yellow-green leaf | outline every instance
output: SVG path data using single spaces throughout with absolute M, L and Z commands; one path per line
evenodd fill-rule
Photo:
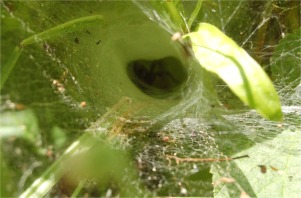
M 187 35 L 191 40 L 194 53 L 197 59 L 202 66 L 209 71 L 215 73 L 226 82 L 232 91 L 246 104 L 255 109 L 263 116 L 272 120 L 281 120 L 282 116 L 280 101 L 276 91 L 272 83 L 267 75 L 256 61 L 243 49 L 237 45 L 234 41 L 213 25 L 205 23 L 200 23 L 198 30 Z

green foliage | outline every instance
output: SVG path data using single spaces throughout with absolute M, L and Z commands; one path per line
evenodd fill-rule
M 227 165 L 223 164 L 218 166 L 216 165 L 211 166 L 211 173 L 213 174 L 212 181 L 217 184 L 216 185 L 213 191 L 214 195 L 214 197 L 219 198 L 229 198 L 234 196 L 236 197 L 240 197 L 243 192 L 245 192 L 251 197 L 255 197 L 255 192 L 254 192 L 252 187 L 249 182 L 249 175 L 245 175 L 243 171 L 241 171 L 235 163 L 236 162 L 231 162 L 228 165 L 229 172 L 226 175 L 229 177 L 225 177 L 233 181 L 229 182 L 229 183 L 221 181 L 225 176 L 225 173 L 221 173 L 217 170 L 221 168 L 220 166 L 224 167 L 222 168 L 227 168 Z M 244 161 L 248 160 L 248 158 L 247 158 L 239 160 L 240 161 Z
M 251 185 L 256 197 L 279 197 L 280 195 L 283 197 L 299 197 L 301 192 L 300 187 L 301 183 L 299 174 L 301 170 L 301 157 L 300 152 L 298 149 L 301 143 L 301 130 L 299 126 L 296 130 L 286 129 L 274 139 L 257 145 L 249 149 L 238 154 L 239 155 L 247 153 L 250 155 L 250 158 L 245 160 L 235 161 L 240 170 L 246 175 L 248 175 L 248 181 Z M 237 178 L 237 181 L 242 185 L 246 183 Z
M 281 120 L 282 116 L 280 102 L 276 91 L 272 83 L 259 65 L 250 56 L 231 39 L 222 33 L 222 32 L 212 25 L 205 23 L 201 23 L 197 31 L 188 34 L 191 40 L 194 53 L 200 64 L 209 71 L 215 73 L 224 80 L 233 92 L 244 102 L 252 108 L 254 108 L 262 115 L 272 120 Z
M 251 196 L 264 196 L 274 189 L 261 189 L 256 179 L 262 179 L 264 185 L 274 182 L 273 188 L 282 188 L 286 196 L 297 195 L 298 177 L 289 177 L 299 171 L 299 153 L 283 151 L 297 151 L 296 145 L 300 144 L 299 129 L 295 132 L 279 129 L 274 132 L 271 127 L 277 124 L 262 122 L 258 116 L 255 120 L 243 114 L 237 114 L 243 121 L 227 117 L 228 121 L 221 116 L 215 92 L 210 82 L 210 76 L 202 67 L 220 76 L 245 103 L 256 109 L 265 117 L 276 120 L 281 118 L 280 104 L 273 85 L 260 67 L 233 39 L 244 45 L 253 34 L 251 27 L 245 36 L 244 27 L 236 25 L 240 20 L 244 26 L 254 14 L 252 9 L 257 7 L 246 1 L 203 1 L 193 2 L 191 15 L 187 10 L 187 2 L 178 1 L 152 1 L 116 2 L 112 1 L 94 2 L 63 2 L 41 1 L 1 2 L 4 20 L 1 26 L 1 87 L 5 82 L 1 94 L 1 119 L 0 123 L 1 151 L 1 196 L 41 197 L 46 196 L 128 196 L 220 196 L 237 197 L 244 191 Z M 272 60 L 277 66 L 272 69 L 274 75 L 290 74 L 279 60 L 283 58 L 284 64 L 298 63 L 298 32 L 285 37 L 277 46 Z M 247 154 L 251 157 L 227 162 L 205 163 L 176 162 L 171 156 L 206 159 L 211 158 L 217 159 L 233 155 L 238 156 Z M 213 25 L 202 23 L 197 31 L 189 34 L 192 42 L 192 50 L 189 42 L 171 40 L 173 31 L 190 32 L 205 16 Z M 212 176 L 214 182 L 224 177 L 234 178 L 235 182 L 212 186 Z M 277 171 L 269 169 L 268 174 L 261 174 L 257 164 L 276 166 Z M 20 110 L 7 104 L 22 102 L 26 110 Z M 294 76 L 287 82 L 298 81 L 298 66 L 293 69 Z M 227 18 L 236 22 L 224 28 L 223 20 Z M 287 121 L 285 116 L 284 125 L 288 127 L 301 125 Z M 171 89 L 161 89 L 155 93 L 153 88 L 165 88 L 166 84 L 172 84 Z M 132 73 L 134 80 L 129 78 L 129 64 L 134 68 Z M 288 50 L 293 50 L 292 58 L 282 54 Z M 218 7 L 223 8 L 221 15 L 216 14 Z M 240 17 L 249 16 L 241 19 L 231 14 L 238 12 Z M 265 142 L 265 138 L 272 139 L 277 135 L 276 139 Z M 282 193 L 275 190 L 275 197 Z M 156 17 L 156 23 L 148 19 Z M 144 73 L 138 79 L 136 73 Z M 273 145 L 279 145 L 279 149 L 273 149 Z M 270 173 L 277 173 L 264 179 Z M 249 120 L 252 128 L 247 128 Z M 272 155 L 267 157 L 266 150 Z M 217 27 L 227 32 L 222 33 Z M 254 36 L 260 41 L 261 36 Z M 134 83 L 138 80 L 141 86 Z M 280 160 L 274 163 L 273 158 Z M 140 5 L 141 10 L 134 5 Z M 142 80 L 146 75 L 147 81 Z
M 191 29 L 192 24 L 195 20 L 200 11 L 200 10 L 202 6 L 203 0 L 199 0 L 194 10 L 191 15 L 187 24 L 189 29 Z

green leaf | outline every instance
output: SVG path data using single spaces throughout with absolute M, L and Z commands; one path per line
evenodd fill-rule
M 300 127 L 292 133 L 292 129 L 287 129 L 280 134 L 274 139 L 257 145 L 236 155 L 243 155 L 247 153 L 251 158 L 235 161 L 238 167 L 243 171 L 252 187 L 257 197 L 300 197 L 301 193 L 300 185 L 301 186 L 300 174 L 301 170 L 301 156 L 299 147 L 301 143 L 301 133 Z
M 215 73 L 226 82 L 232 91 L 246 104 L 255 109 L 263 116 L 272 120 L 281 120 L 282 117 L 280 101 L 273 85 L 269 78 L 257 62 L 249 56 L 245 50 L 241 48 L 230 38 L 213 25 L 205 23 L 200 23 L 197 32 L 192 32 L 186 36 L 189 36 L 192 42 L 192 47 L 197 59 L 202 66 L 209 71 Z
M 211 166 L 211 172 L 213 175 L 213 183 L 215 183 L 215 186 L 213 191 L 214 193 L 214 197 L 217 198 L 234 197 L 238 197 L 243 193 L 241 192 L 246 192 L 249 196 L 254 197 L 255 197 L 255 193 L 252 188 L 248 180 L 248 179 L 244 173 L 235 163 L 235 161 L 231 161 L 229 167 L 229 164 L 218 164 L 218 167 L 216 164 Z M 228 182 L 221 182 L 223 177 L 224 178 L 228 178 L 233 179 L 237 182 L 230 183 L 232 182 L 226 183 Z M 228 169 L 230 173 L 227 173 L 219 171 L 221 166 L 223 171 L 224 170 Z M 249 158 L 246 158 L 242 159 L 238 159 L 242 161 L 243 161 L 248 159 Z

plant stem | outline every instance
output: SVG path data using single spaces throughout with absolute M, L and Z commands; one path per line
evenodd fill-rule
M 185 26 L 185 22 L 183 18 L 181 16 L 178 9 L 177 9 L 176 5 L 177 4 L 171 1 L 167 1 L 163 3 L 165 4 L 164 5 L 168 12 L 171 18 L 172 22 L 178 26 L 183 30 L 181 31 L 187 32 L 187 30 Z
M 196 7 L 192 13 L 189 19 L 188 23 L 189 31 L 191 31 L 191 27 L 200 10 L 202 6 L 203 0 L 199 0 L 197 3 Z

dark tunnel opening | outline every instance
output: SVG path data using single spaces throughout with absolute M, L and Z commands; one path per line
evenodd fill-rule
M 183 84 L 187 80 L 188 76 L 187 70 L 179 60 L 173 57 L 166 57 L 161 59 L 155 60 L 135 60 L 128 63 L 127 68 L 127 73 L 132 82 L 142 91 L 148 95 L 153 97 L 160 98 L 168 98 L 179 95 L 177 93 Z

